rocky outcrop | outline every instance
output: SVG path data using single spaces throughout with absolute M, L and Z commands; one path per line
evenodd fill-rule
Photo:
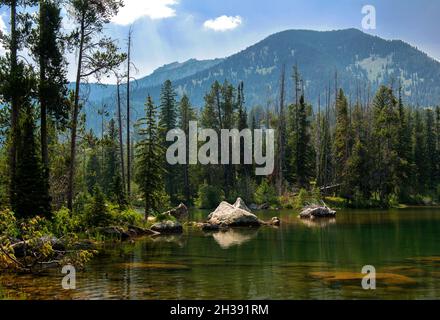
M 181 203 L 179 206 L 169 211 L 164 213 L 164 215 L 165 215 L 176 218 L 176 219 L 180 221 L 188 218 L 189 217 L 189 213 L 188 209 L 185 205 Z
M 243 199 L 241 198 L 237 198 L 237 199 L 234 205 L 232 205 L 236 208 L 244 210 L 251 213 L 251 211 L 247 206 Z
M 162 221 L 164 222 L 159 222 L 155 224 L 151 227 L 151 230 L 157 232 L 161 234 L 179 234 L 183 233 L 183 227 L 179 222 L 175 221 Z
M 336 211 L 332 210 L 326 206 L 310 206 L 305 208 L 304 208 L 302 212 L 300 214 L 300 218 L 307 219 L 324 218 L 328 218 L 335 217 L 336 215 Z
M 249 210 L 241 199 L 238 199 L 236 203 L 232 205 L 226 202 L 222 202 L 217 208 L 217 209 L 208 216 L 208 224 L 217 226 L 222 227 L 259 227 L 261 223 L 257 217 L 249 211 Z
M 125 230 L 120 227 L 111 226 L 107 227 L 96 228 L 95 231 L 108 238 L 117 239 L 124 241 L 138 237 L 149 236 L 154 236 L 158 234 L 158 232 L 151 230 L 135 226 L 130 226 Z
M 281 225 L 281 220 L 277 217 L 273 217 L 269 223 L 270 225 L 275 226 L 277 227 Z

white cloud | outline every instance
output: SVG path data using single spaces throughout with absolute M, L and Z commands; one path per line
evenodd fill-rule
M 239 16 L 228 16 L 224 15 L 213 19 L 211 19 L 204 22 L 204 27 L 216 31 L 222 32 L 235 29 L 235 28 L 239 27 L 242 23 L 242 18 Z
M 168 18 L 176 16 L 176 10 L 172 7 L 179 3 L 179 0 L 125 0 L 124 3 L 125 4 L 123 8 L 121 8 L 118 15 L 111 21 L 119 25 L 128 25 L 132 23 L 138 19 L 144 17 L 148 17 L 154 20 Z

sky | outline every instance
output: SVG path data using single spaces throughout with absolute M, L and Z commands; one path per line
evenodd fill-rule
M 128 31 L 131 25 L 134 31 L 132 52 L 133 61 L 137 68 L 137 77 L 146 76 L 162 65 L 176 61 L 183 62 L 191 58 L 202 59 L 209 59 L 225 57 L 238 52 L 274 33 L 289 29 L 332 30 L 350 28 L 357 28 L 371 34 L 387 39 L 398 39 L 407 42 L 425 52 L 432 57 L 440 61 L 440 0 L 434 0 L 265 0 L 125 0 L 125 6 L 106 28 L 105 33 L 118 40 L 121 48 L 125 50 Z M 376 11 L 376 30 L 362 30 L 362 8 L 366 5 L 373 5 Z M 6 8 L 0 8 L 0 30 L 8 32 L 8 13 Z M 69 80 L 74 79 L 74 55 L 67 57 L 70 63 Z M 4 50 L 0 46 L 0 55 Z M 66 30 L 70 26 L 66 22 Z

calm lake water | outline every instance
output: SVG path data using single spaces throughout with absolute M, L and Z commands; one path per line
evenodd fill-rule
M 110 245 L 88 265 L 85 271 L 77 274 L 77 290 L 67 291 L 61 289 L 62 270 L 42 276 L 14 275 L 0 276 L 0 296 L 13 299 L 221 299 L 440 299 L 440 209 L 425 208 L 388 211 L 339 211 L 337 219 L 312 222 L 299 220 L 293 210 L 257 213 L 261 219 L 267 220 L 276 215 L 282 219 L 281 228 L 239 229 L 215 233 L 206 233 L 196 230 L 188 230 L 181 236 L 138 239 L 135 243 Z M 373 265 L 377 271 L 377 290 L 364 291 L 361 286 L 361 271 L 364 265 Z M 192 214 L 197 219 L 202 219 L 209 213 L 197 211 Z

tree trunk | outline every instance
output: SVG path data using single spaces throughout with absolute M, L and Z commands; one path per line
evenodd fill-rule
M 9 151 L 10 163 L 10 184 L 11 202 L 15 202 L 15 185 L 16 169 L 17 155 L 16 154 L 19 141 L 19 131 L 18 124 L 20 108 L 18 98 L 15 92 L 12 94 L 11 105 L 11 143 Z M 17 22 L 16 20 L 17 8 L 17 1 L 11 1 L 10 8 L 10 22 L 11 26 L 10 55 L 11 60 L 10 65 L 10 69 L 12 81 L 15 82 L 17 77 L 17 66 L 18 64 L 17 59 L 18 43 L 16 26 Z
M 123 135 L 121 107 L 120 87 L 120 83 L 118 79 L 117 88 L 117 105 L 119 133 L 119 143 L 120 155 L 121 173 L 122 179 L 123 189 L 125 192 L 126 186 L 125 173 L 124 156 Z
M 131 57 L 131 39 L 132 35 L 130 29 L 128 40 L 128 50 L 127 59 L 128 63 L 127 78 L 127 197 L 129 204 L 131 197 L 131 152 L 130 123 L 130 79 Z
M 83 14 L 81 25 L 81 29 L 79 53 L 77 71 L 75 93 L 74 100 L 74 104 L 72 112 L 71 137 L 70 163 L 69 166 L 68 189 L 67 202 L 68 200 L 68 209 L 72 211 L 73 207 L 74 182 L 75 170 L 76 147 L 77 130 L 79 110 L 80 85 L 81 81 L 81 74 L 83 54 L 84 40 L 84 22 L 85 18 Z
M 278 168 L 278 179 L 277 183 L 278 195 L 282 195 L 283 191 L 284 171 L 284 165 L 285 135 L 284 117 L 285 89 L 285 66 L 283 65 L 281 73 L 280 94 L 280 98 L 279 117 L 278 122 L 279 129 L 278 131 L 279 137 Z
M 43 169 L 43 193 L 47 200 L 46 206 L 47 210 L 50 210 L 49 185 L 49 178 L 50 174 L 49 169 L 48 141 L 47 114 L 47 100 L 44 93 L 43 89 L 46 82 L 46 71 L 47 61 L 43 54 L 39 51 L 39 66 L 40 70 L 39 89 L 40 111 L 41 122 L 40 125 L 41 153 Z M 40 50 L 42 49 L 43 43 L 43 35 L 42 30 L 44 27 L 44 23 L 43 19 L 44 15 L 44 7 L 40 2 L 39 11 L 39 15 L 40 45 Z

